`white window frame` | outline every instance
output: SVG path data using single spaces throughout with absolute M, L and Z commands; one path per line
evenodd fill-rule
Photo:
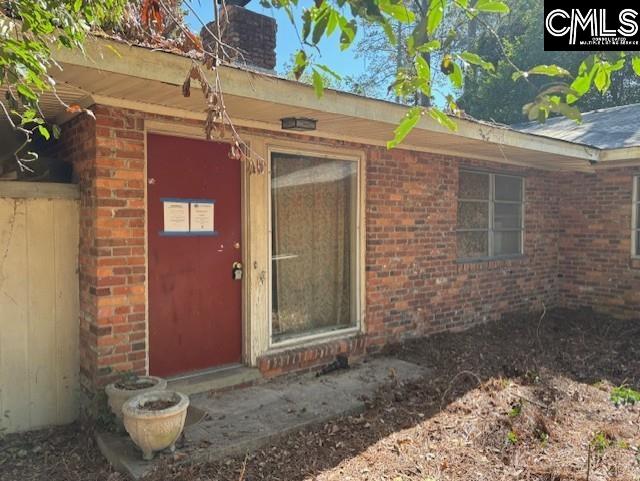
M 640 220 L 638 217 L 638 208 L 640 208 L 640 175 L 633 176 L 632 213 L 631 234 L 632 235 L 631 248 L 631 254 L 632 258 L 639 259 L 640 257 L 640 247 L 637 243 L 638 232 L 640 232 Z
M 284 145 L 275 144 L 267 146 L 268 164 L 267 176 L 268 192 L 268 274 L 268 352 L 275 352 L 289 348 L 316 344 L 336 339 L 342 339 L 359 334 L 364 331 L 365 281 L 365 252 L 364 193 L 365 189 L 364 168 L 364 155 L 343 153 L 342 151 L 322 150 L 315 150 L 311 148 L 294 148 Z M 355 267 L 353 300 L 354 304 L 351 308 L 355 319 L 354 325 L 349 327 L 332 331 L 306 334 L 279 341 L 274 341 L 272 326 L 273 307 L 272 256 L 272 235 L 273 229 L 271 188 L 272 158 L 274 154 L 285 154 L 355 162 L 357 166 L 356 173 L 356 182 L 357 186 L 356 199 L 355 254 Z
M 457 216 L 456 219 L 456 254 L 458 262 L 478 262 L 505 259 L 519 258 L 525 255 L 524 247 L 525 243 L 525 194 L 526 190 L 525 177 L 506 173 L 469 169 L 464 168 L 459 169 L 458 180 L 463 173 L 489 175 L 489 199 L 477 199 L 478 202 L 482 201 L 487 202 L 489 206 L 488 221 L 488 229 L 459 228 Z M 494 236 L 496 231 L 494 223 L 495 215 L 495 203 L 520 204 L 521 223 L 519 231 L 521 232 L 519 253 L 498 255 L 494 254 Z M 461 232 L 474 232 L 488 232 L 488 255 L 476 257 L 461 257 L 457 255 L 457 235 Z M 495 194 L 495 176 L 508 177 L 520 180 L 521 184 L 521 198 L 520 202 L 512 201 L 496 201 Z M 459 203 L 465 201 L 474 202 L 474 199 L 461 199 L 459 192 L 456 201 L 456 214 Z M 508 231 L 500 228 L 499 232 Z M 518 229 L 512 229 L 511 231 L 518 231 Z

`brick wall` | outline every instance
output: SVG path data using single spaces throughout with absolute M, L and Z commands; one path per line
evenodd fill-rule
M 322 140 L 322 145 L 362 149 L 366 156 L 366 334 L 360 336 L 282 352 L 260 358 L 259 367 L 269 376 L 302 369 L 311 370 L 332 360 L 337 353 L 361 354 L 379 350 L 384 344 L 448 329 L 461 329 L 515 312 L 549 309 L 564 303 L 572 307 L 621 304 L 611 297 L 623 298 L 626 305 L 621 311 L 632 312 L 638 305 L 638 270 L 629 270 L 631 185 L 629 169 L 591 176 L 554 173 L 478 161 Z M 159 117 L 134 111 L 96 106 L 96 122 L 83 115 L 65 126 L 66 150 L 74 161 L 82 185 L 81 272 L 82 375 L 86 388 L 102 385 L 115 377 L 118 371 L 146 372 L 146 356 L 144 152 L 144 120 Z M 525 255 L 509 260 L 461 264 L 457 262 L 455 237 L 457 206 L 458 172 L 461 166 L 516 174 L 525 176 Z M 316 143 L 312 138 L 283 133 L 276 136 Z M 613 271 L 608 269 L 611 248 L 619 252 Z M 195 124 L 180 119 L 163 119 Z
M 437 331 L 465 328 L 477 323 L 498 319 L 506 313 L 533 310 L 557 306 L 557 214 L 554 174 L 487 163 L 467 161 L 436 155 L 378 149 L 369 151 L 367 173 L 367 322 L 370 347 L 396 341 L 408 336 L 418 336 Z M 456 240 L 458 172 L 461 165 L 525 175 L 525 245 L 523 258 L 464 264 L 457 263 Z
M 633 175 L 640 175 L 640 167 L 601 170 L 594 174 L 564 174 L 559 179 L 560 203 L 560 291 L 563 305 L 573 308 L 585 307 L 622 317 L 639 317 L 640 307 L 640 260 L 631 260 L 631 228 Z
M 145 239 L 144 164 L 144 145 L 143 122 L 125 113 L 98 106 L 93 108 L 96 121 L 87 115 L 79 115 L 63 126 L 63 135 L 56 147 L 61 158 L 72 160 L 74 167 L 74 174 L 80 185 L 81 194 L 79 267 L 80 289 L 80 360 L 81 384 L 89 391 L 112 380 L 119 372 L 146 372 Z
M 293 372 L 300 373 L 314 370 L 331 362 L 340 354 L 347 354 L 351 360 L 361 357 L 366 351 L 367 336 L 361 334 L 347 339 L 342 339 L 316 344 L 310 347 L 297 347 L 274 354 L 261 356 L 258 367 L 265 377 L 274 377 L 283 374 Z
M 558 218 L 556 174 L 491 163 L 452 158 L 446 156 L 335 143 L 340 146 L 365 149 L 367 161 L 366 180 L 366 334 L 364 338 L 356 337 L 350 343 L 332 341 L 307 349 L 290 351 L 262 357 L 260 369 L 269 374 L 302 369 L 307 370 L 331 362 L 337 353 L 347 352 L 357 356 L 365 352 L 375 352 L 385 345 L 410 337 L 417 337 L 440 331 L 463 329 L 479 323 L 500 319 L 504 314 L 549 309 L 558 305 Z M 456 243 L 458 171 L 460 167 L 497 171 L 525 176 L 525 256 L 516 259 L 462 264 L 457 262 Z M 365 342 L 362 350 L 357 342 Z
M 96 203 L 95 236 L 96 279 L 94 289 L 96 309 L 95 324 L 99 334 L 95 344 L 97 363 L 94 384 L 103 384 L 111 380 L 117 371 L 146 372 L 146 304 L 145 215 L 144 182 L 145 149 L 142 119 L 124 112 L 98 106 L 95 108 L 96 120 L 96 173 L 94 198 Z
M 95 298 L 95 286 L 97 277 L 95 236 L 96 202 L 94 195 L 96 188 L 96 168 L 95 164 L 96 148 L 96 125 L 93 119 L 87 115 L 80 115 L 63 125 L 61 138 L 50 146 L 53 155 L 73 164 L 74 180 L 80 186 L 80 213 L 78 267 L 79 271 L 79 304 L 80 308 L 79 321 L 80 380 L 83 387 L 90 387 L 94 379 L 98 358 L 95 346 L 100 332 L 96 323 L 97 312 Z

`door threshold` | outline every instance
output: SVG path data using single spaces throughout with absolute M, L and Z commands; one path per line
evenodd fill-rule
M 192 371 L 186 373 L 180 374 L 174 376 L 166 377 L 168 382 L 185 380 L 196 377 L 203 376 L 211 374 L 218 373 L 228 370 L 237 369 L 245 366 L 240 363 L 233 363 L 200 370 Z
M 190 395 L 214 391 L 227 390 L 233 388 L 255 384 L 261 380 L 262 376 L 259 369 L 250 367 L 240 364 L 233 364 L 195 372 L 167 379 L 168 383 L 168 389 L 178 391 L 186 395 Z

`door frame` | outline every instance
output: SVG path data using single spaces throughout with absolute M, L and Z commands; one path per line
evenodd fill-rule
M 145 300 L 146 336 L 145 340 L 146 348 L 146 373 L 149 374 L 149 358 L 151 347 L 149 340 L 150 327 L 149 304 L 149 253 L 148 208 L 148 134 L 157 134 L 171 137 L 192 139 L 207 142 L 202 125 L 188 125 L 173 121 L 161 121 L 144 119 L 144 169 L 143 180 L 144 184 L 145 238 Z M 249 366 L 251 361 L 248 347 L 251 339 L 250 324 L 247 318 L 247 312 L 249 272 L 246 262 L 249 257 L 248 234 L 248 218 L 246 197 L 247 179 L 248 173 L 243 162 L 241 168 L 240 204 L 241 208 L 241 260 L 243 267 L 243 275 L 241 283 L 241 327 L 242 331 L 241 338 L 241 363 Z M 214 142 L 231 144 L 232 140 L 229 136 L 224 138 L 212 140 Z M 251 146 L 251 137 L 243 135 L 243 140 Z M 215 366 L 212 370 L 219 369 Z

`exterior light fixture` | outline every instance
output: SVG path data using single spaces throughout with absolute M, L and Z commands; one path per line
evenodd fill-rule
M 308 118 L 298 117 L 289 117 L 281 119 L 282 130 L 307 131 L 312 131 L 316 129 L 317 120 Z

